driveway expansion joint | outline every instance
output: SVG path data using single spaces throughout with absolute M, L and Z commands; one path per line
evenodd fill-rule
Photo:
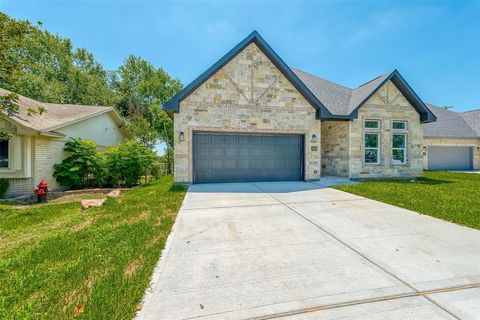
M 263 189 L 254 182 L 254 186 L 258 188 L 258 189 L 274 199 L 299 216 L 327 234 L 331 237 L 336 240 L 344 246 L 357 254 L 367 261 L 374 265 L 379 269 L 386 273 L 415 292 L 417 296 L 422 296 L 436 306 L 444 311 L 449 314 L 456 319 L 461 320 L 461 318 L 431 299 L 426 295 L 423 294 L 412 285 L 401 278 L 381 265 L 352 246 L 345 241 L 341 239 L 332 232 L 324 227 L 313 221 L 296 210 L 287 204 L 283 202 L 268 192 Z M 258 318 L 261 319 L 269 319 L 267 318 Z

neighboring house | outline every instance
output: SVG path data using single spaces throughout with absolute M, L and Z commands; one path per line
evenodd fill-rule
M 67 156 L 63 150 L 65 142 L 71 137 L 94 140 L 100 149 L 115 145 L 131 136 L 124 128 L 124 123 L 114 109 L 109 107 L 42 103 L 19 95 L 19 113 L 11 117 L 3 116 L 0 120 L 0 131 L 12 134 L 12 138 L 7 141 L 0 141 L 0 177 L 10 179 L 10 186 L 6 196 L 14 196 L 32 193 L 36 185 L 42 180 L 47 180 L 54 190 L 60 187 L 52 176 L 53 172 L 53 165 L 62 161 Z M 47 111 L 41 115 L 28 115 L 28 108 L 36 109 L 42 105 Z M 11 92 L 0 88 L 0 95 L 5 95 Z
M 434 105 L 427 105 L 437 118 L 437 122 L 424 124 L 425 155 L 424 160 L 425 169 L 432 170 L 480 170 L 480 110 L 476 110 L 459 113 L 433 106 Z
M 353 178 L 412 177 L 421 175 L 424 167 L 424 148 L 423 125 L 437 120 L 433 112 L 426 106 L 396 70 L 380 76 L 354 89 L 348 88 L 299 70 L 288 67 L 257 32 L 253 32 L 229 52 L 163 106 L 174 120 L 174 141 L 175 181 L 181 183 L 243 181 L 304 180 L 318 180 L 323 175 L 334 175 Z

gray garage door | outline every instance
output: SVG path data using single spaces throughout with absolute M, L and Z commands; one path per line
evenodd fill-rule
M 473 165 L 472 156 L 472 147 L 459 147 L 437 146 L 428 146 L 428 170 L 471 170 Z
M 229 182 L 252 181 L 278 181 L 301 180 L 303 176 L 303 135 L 263 135 L 229 134 L 194 133 L 193 140 L 194 162 L 194 182 L 198 183 L 205 182 Z

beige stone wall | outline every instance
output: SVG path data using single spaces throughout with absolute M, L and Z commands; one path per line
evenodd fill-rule
M 180 111 L 174 115 L 175 148 L 175 181 L 181 183 L 191 183 L 193 175 L 192 168 L 192 131 L 234 132 L 253 133 L 280 133 L 301 134 L 305 135 L 305 179 L 312 180 L 320 178 L 320 138 L 317 143 L 310 142 L 313 134 L 320 136 L 321 122 L 315 119 L 315 110 L 291 84 L 261 51 L 255 44 L 251 44 L 203 84 L 180 104 Z M 179 141 L 179 132 L 185 132 L 185 141 Z
M 425 146 L 426 146 L 423 159 L 424 167 L 425 171 L 428 167 L 428 146 L 464 146 L 473 147 L 473 166 L 474 170 L 480 170 L 480 139 L 466 139 L 444 138 L 425 138 Z
M 408 177 L 421 176 L 423 169 L 423 128 L 421 124 L 419 115 L 399 91 L 391 81 L 390 81 L 368 100 L 364 106 L 360 108 L 358 118 L 350 122 L 349 147 L 350 167 L 349 165 L 350 177 L 357 178 L 398 177 Z M 379 164 L 366 164 L 364 161 L 364 136 L 365 132 L 364 123 L 365 119 L 374 119 L 380 121 L 380 129 L 372 132 L 380 132 L 380 147 Z M 408 127 L 405 133 L 407 134 L 407 160 L 405 164 L 393 164 L 392 155 L 392 137 L 393 133 L 392 126 L 392 120 L 402 120 L 407 121 Z
M 349 176 L 349 121 L 322 121 L 321 132 L 322 152 L 321 157 L 322 167 L 322 175 L 329 175 L 347 177 Z

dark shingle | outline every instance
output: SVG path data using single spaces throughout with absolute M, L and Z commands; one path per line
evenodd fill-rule
M 354 89 L 351 89 L 303 71 L 295 68 L 290 68 L 297 76 L 308 88 L 325 106 L 333 115 L 340 115 L 345 116 L 349 115 L 369 97 L 378 87 L 393 71 L 386 73 L 367 82 Z
M 461 113 L 460 114 L 460 115 L 475 132 L 480 138 L 480 109 L 476 109 L 478 110 L 473 110 Z
M 427 106 L 437 118 L 436 122 L 428 123 L 424 124 L 424 137 L 445 138 L 474 138 L 479 137 L 479 134 L 474 131 L 467 121 L 463 118 L 461 113 L 459 113 L 427 104 Z M 480 113 L 477 115 L 480 116 Z
M 333 115 L 349 115 L 348 108 L 350 101 L 352 89 L 343 86 L 324 79 L 298 69 L 290 67 L 290 68 L 296 75 Z

